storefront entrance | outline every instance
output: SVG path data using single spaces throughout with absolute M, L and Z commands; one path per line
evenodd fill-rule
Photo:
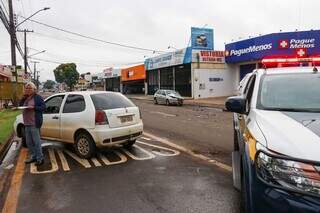
M 153 95 L 159 88 L 162 89 L 166 89 L 175 90 L 179 92 L 182 96 L 191 97 L 191 64 L 185 64 L 181 65 L 169 67 L 153 70 L 148 70 L 147 72 L 148 94 L 149 95 Z

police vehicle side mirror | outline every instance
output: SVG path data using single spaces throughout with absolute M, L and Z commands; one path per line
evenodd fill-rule
M 241 114 L 245 114 L 246 112 L 246 99 L 241 96 L 233 96 L 235 97 L 230 97 L 226 100 L 225 105 L 225 106 L 228 111 L 237 113 Z

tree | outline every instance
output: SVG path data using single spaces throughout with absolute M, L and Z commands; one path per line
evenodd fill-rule
M 56 83 L 54 82 L 56 81 L 48 80 L 44 83 L 43 87 L 46 89 L 53 89 L 53 88 Z
M 76 64 L 74 63 L 65 63 L 67 64 L 62 64 L 58 66 L 58 67 L 54 69 L 55 80 L 60 83 L 66 83 L 68 87 L 72 90 L 74 85 L 77 83 L 79 78 L 79 74 L 76 68 Z

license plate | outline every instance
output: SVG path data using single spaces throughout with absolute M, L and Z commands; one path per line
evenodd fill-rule
M 133 121 L 133 116 L 122 116 L 120 117 L 121 123 L 123 123 L 129 122 Z

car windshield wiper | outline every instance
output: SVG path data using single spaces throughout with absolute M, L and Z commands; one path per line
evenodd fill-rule
M 280 108 L 276 107 L 267 107 L 263 109 L 266 109 L 264 110 L 280 111 L 296 112 L 320 112 L 320 109 L 306 109 L 290 108 L 282 108 L 278 107 Z

